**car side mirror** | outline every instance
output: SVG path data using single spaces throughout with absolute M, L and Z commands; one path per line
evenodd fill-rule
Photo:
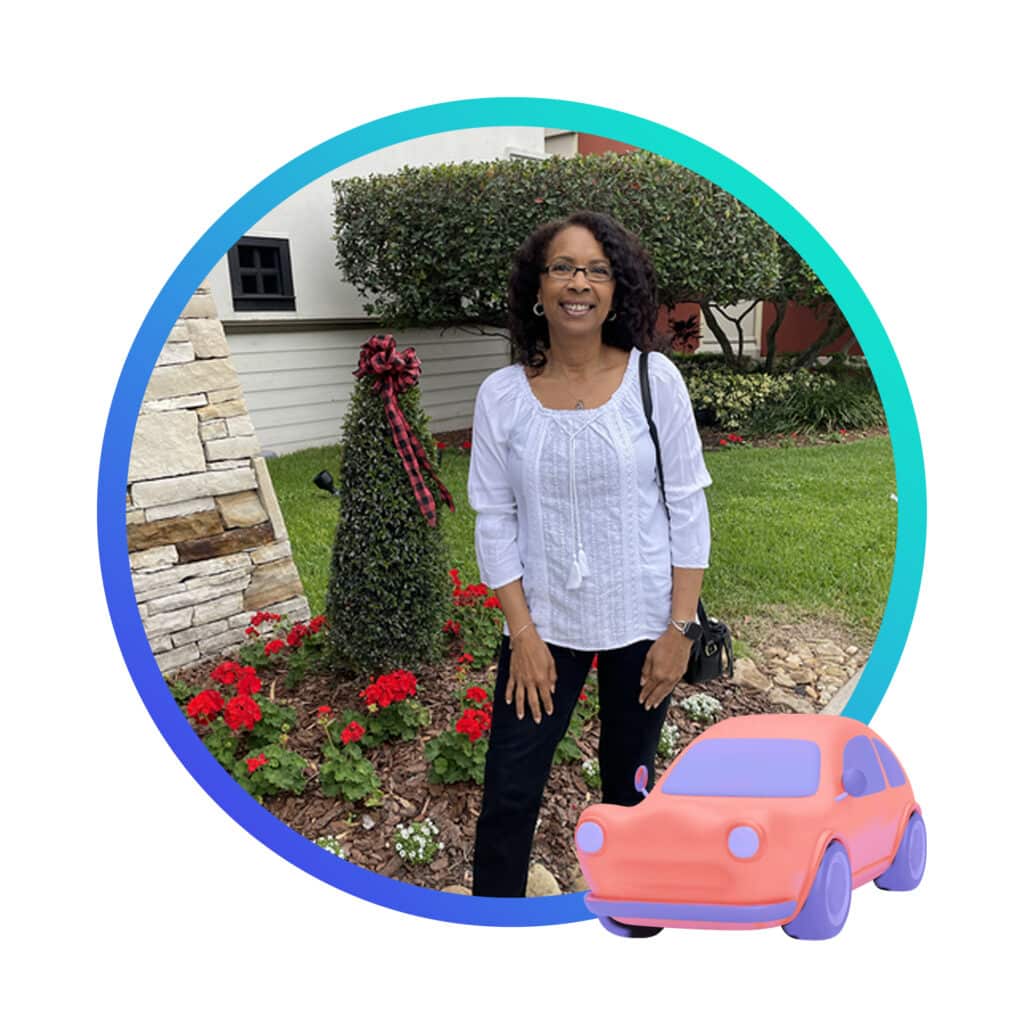
M 648 770 L 646 765 L 642 764 L 637 767 L 634 776 L 634 788 L 645 797 L 649 794 L 646 788 L 648 780 Z
M 867 780 L 863 771 L 859 769 L 853 768 L 843 772 L 842 779 L 842 783 L 844 791 L 853 797 L 859 797 L 863 795 L 867 788 Z

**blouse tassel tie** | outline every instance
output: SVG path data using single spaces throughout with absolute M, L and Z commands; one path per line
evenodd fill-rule
M 583 431 L 578 431 L 570 437 L 570 499 L 575 550 L 573 561 L 566 586 L 568 590 L 575 590 L 581 587 L 583 579 L 589 575 L 589 568 L 582 540 L 576 483 L 575 446 L 576 436 Z

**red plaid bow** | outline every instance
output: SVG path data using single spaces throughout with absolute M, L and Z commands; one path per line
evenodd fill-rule
M 454 511 L 453 499 L 433 469 L 419 440 L 412 432 L 397 400 L 397 396 L 416 384 L 422 367 L 414 349 L 408 348 L 399 354 L 392 335 L 373 335 L 363 346 L 360 353 L 359 365 L 353 374 L 358 378 L 369 375 L 375 377 L 372 387 L 382 398 L 395 445 L 413 489 L 420 510 L 431 526 L 436 526 L 436 506 L 432 492 L 423 479 L 422 470 L 425 466 L 449 508 Z

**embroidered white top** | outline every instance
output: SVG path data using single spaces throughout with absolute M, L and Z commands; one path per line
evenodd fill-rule
M 711 538 L 704 490 L 710 483 L 687 389 L 679 372 L 667 357 L 652 352 L 648 363 L 654 419 L 660 441 L 669 521 L 658 488 L 655 451 L 643 409 L 639 378 L 639 350 L 632 349 L 622 383 L 606 403 L 594 409 L 554 410 L 540 405 L 520 364 L 505 367 L 485 378 L 476 398 L 468 489 L 469 501 L 476 512 L 475 545 L 482 582 L 495 589 L 521 577 L 527 603 L 540 636 L 547 642 L 581 651 L 610 650 L 644 639 L 657 639 L 668 626 L 671 601 L 671 567 L 707 568 Z

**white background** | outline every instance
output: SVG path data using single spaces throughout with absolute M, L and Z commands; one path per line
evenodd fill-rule
M 403 1014 L 402 1019 L 696 1018 L 791 1020 L 1013 1015 L 1002 1009 L 1020 944 L 1018 758 L 1020 264 L 1019 53 L 998 4 L 708 4 L 698 10 L 646 4 L 510 4 L 350 5 L 188 2 L 171 5 L 55 4 L 6 14 L 4 76 L 5 597 L 3 926 L 8 1019 L 301 1019 Z M 95 487 L 102 431 L 118 372 L 149 305 L 192 242 L 248 188 L 309 146 L 374 118 L 431 102 L 496 95 L 546 96 L 615 107 L 690 134 L 739 162 L 789 199 L 835 248 L 869 296 L 893 342 L 914 398 L 927 462 L 929 510 L 927 565 L 916 618 L 894 682 L 873 723 L 906 763 L 929 821 L 929 868 L 921 889 L 906 895 L 859 888 L 844 933 L 829 943 L 795 943 L 777 930 L 751 933 L 667 932 L 649 942 L 616 941 L 595 923 L 520 931 L 439 924 L 380 909 L 309 878 L 246 835 L 192 781 L 150 722 L 121 660 L 104 606 L 94 533 Z

